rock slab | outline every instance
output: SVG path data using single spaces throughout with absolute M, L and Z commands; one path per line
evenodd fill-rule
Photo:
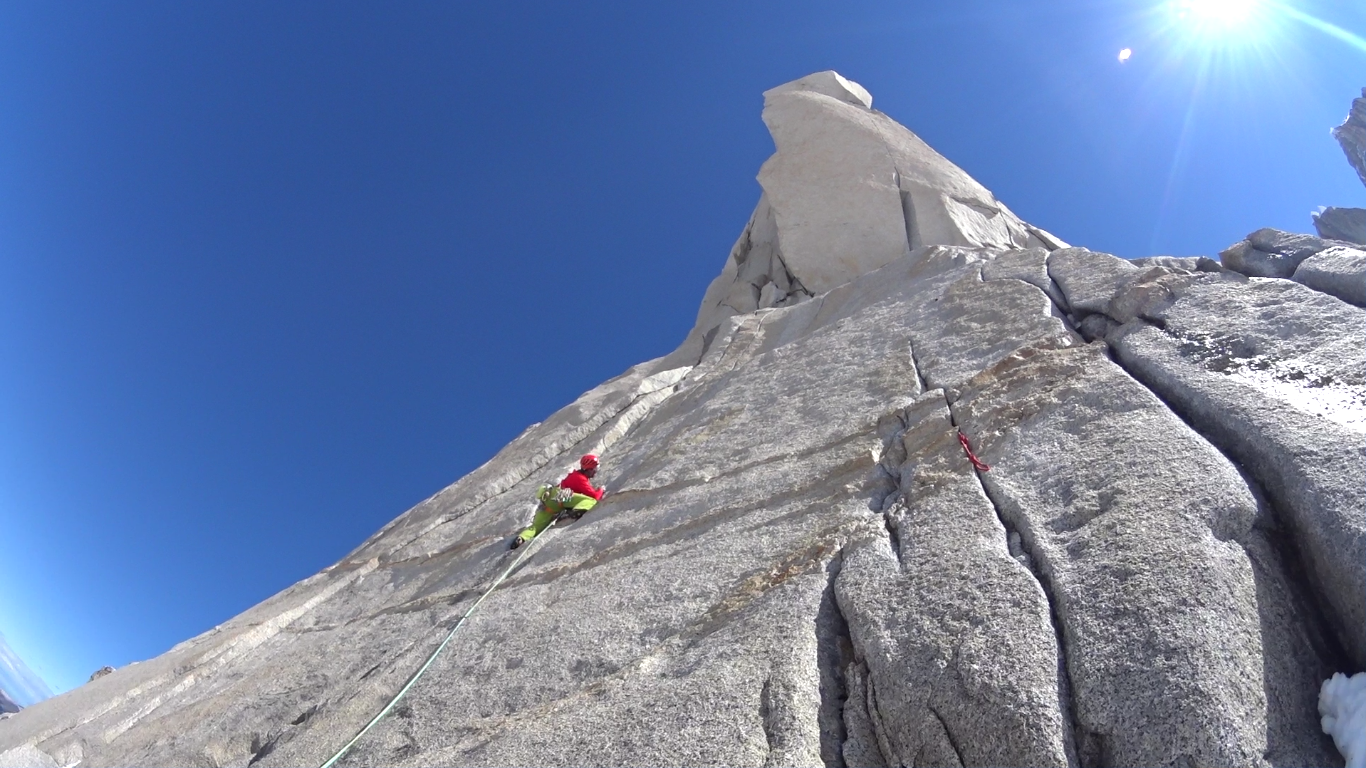
M 1358 306 L 1366 306 L 1366 250 L 1341 247 L 1331 247 L 1317 253 L 1300 264 L 1292 276 L 1295 281 L 1314 289 L 1334 296 Z

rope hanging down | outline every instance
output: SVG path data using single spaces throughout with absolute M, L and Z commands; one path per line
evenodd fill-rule
M 522 553 L 500 574 L 483 594 L 464 614 L 423 664 L 408 680 L 379 713 L 374 716 L 361 730 L 334 755 L 322 764 L 321 768 L 331 768 L 354 747 L 364 735 L 395 707 L 398 703 L 424 674 L 466 621 L 480 605 L 534 549 L 536 544 L 546 537 L 546 532 L 536 537 L 524 547 Z M 550 528 L 559 522 L 560 514 Z
M 967 437 L 960 429 L 958 432 L 958 439 L 968 459 L 972 464 L 975 470 L 985 472 L 990 470 L 990 466 L 979 459 L 974 453 Z

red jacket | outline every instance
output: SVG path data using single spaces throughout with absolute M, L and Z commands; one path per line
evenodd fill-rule
M 560 484 L 561 488 L 567 489 L 577 493 L 592 497 L 596 500 L 600 501 L 605 492 L 602 489 L 594 488 L 589 479 L 581 470 L 576 470 L 569 473 Z

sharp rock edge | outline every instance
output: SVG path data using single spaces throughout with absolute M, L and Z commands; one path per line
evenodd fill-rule
M 610 496 L 586 518 L 561 528 L 493 595 L 408 697 L 345 758 L 344 765 L 671 764 L 788 765 L 1342 765 L 1324 725 L 1357 761 L 1360 699 L 1348 677 L 1366 664 L 1362 495 L 1366 487 L 1366 417 L 1361 302 L 1335 289 L 1351 244 L 1257 232 L 1226 262 L 1162 257 L 1132 263 L 1070 245 L 1016 216 L 986 189 L 873 106 L 867 90 L 831 71 L 768 90 L 763 113 L 778 150 L 759 170 L 760 199 L 679 348 L 603 384 L 525 432 L 482 467 L 397 518 L 337 564 L 156 658 L 120 669 L 0 722 L 0 765 L 318 765 L 384 705 L 507 561 L 507 538 L 531 516 L 533 491 L 589 450 L 601 453 Z M 976 473 L 956 441 L 961 429 L 992 469 Z

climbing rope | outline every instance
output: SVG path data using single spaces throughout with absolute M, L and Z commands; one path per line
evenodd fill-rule
M 985 472 L 990 470 L 990 466 L 979 459 L 974 453 L 967 437 L 960 429 L 958 432 L 958 439 L 968 459 L 972 464 L 975 470 Z
M 416 672 L 408 680 L 379 713 L 374 716 L 361 730 L 334 755 L 322 764 L 321 768 L 331 768 L 354 747 L 366 733 L 391 711 L 424 674 L 466 621 L 480 605 L 532 551 L 537 543 L 547 536 L 548 530 L 538 535 L 525 545 L 522 552 L 494 581 L 479 599 L 475 601 Z M 564 513 L 555 518 L 550 527 L 555 527 Z

